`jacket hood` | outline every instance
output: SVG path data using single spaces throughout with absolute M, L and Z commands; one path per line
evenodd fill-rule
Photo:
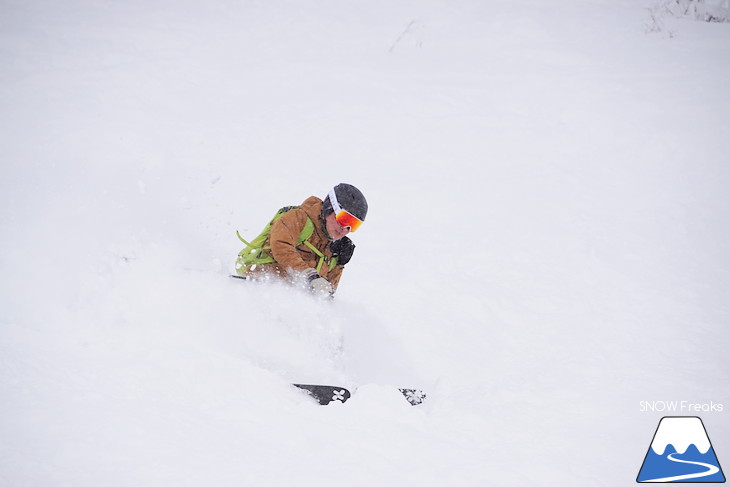
M 323 201 L 319 198 L 315 196 L 309 196 L 300 206 L 314 222 L 320 222 L 322 214 L 322 209 Z

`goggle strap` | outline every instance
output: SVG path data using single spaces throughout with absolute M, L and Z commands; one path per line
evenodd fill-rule
M 338 202 L 334 188 L 333 188 L 329 191 L 328 195 L 335 214 L 338 214 L 342 209 Z

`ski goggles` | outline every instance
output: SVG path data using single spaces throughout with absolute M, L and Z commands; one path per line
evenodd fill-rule
M 336 220 L 341 227 L 349 227 L 351 232 L 355 232 L 361 225 L 364 222 L 352 214 L 341 208 L 337 199 L 333 188 L 329 193 L 329 198 L 334 211 Z

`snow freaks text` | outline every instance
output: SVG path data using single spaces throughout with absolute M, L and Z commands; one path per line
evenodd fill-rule
M 663 400 L 655 401 L 650 401 L 642 400 L 639 404 L 639 408 L 640 412 L 651 412 L 686 413 L 691 414 L 693 413 L 724 412 L 724 407 L 722 403 L 716 403 L 712 401 L 708 403 L 699 403 L 685 400 L 677 401 L 667 401 Z

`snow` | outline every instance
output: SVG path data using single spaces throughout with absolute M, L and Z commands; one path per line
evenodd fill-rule
M 363 2 L 99 1 L 48 2 L 0 1 L 0 236 L 0 485 L 318 485 L 328 481 L 357 485 L 554 485 L 577 486 L 633 483 L 661 413 L 640 412 L 639 401 L 682 400 L 728 404 L 730 291 L 730 169 L 728 165 L 730 24 L 652 16 L 652 2 L 616 1 Z M 227 278 L 241 245 L 234 232 L 254 237 L 277 209 L 325 192 L 340 181 L 362 188 L 370 203 L 369 219 L 353 237 L 358 247 L 332 303 L 277 283 L 252 284 Z M 289 382 L 336 383 L 357 392 L 344 405 L 318 406 Z M 726 411 L 702 414 L 720 462 L 730 451 L 730 421 Z M 395 388 L 418 387 L 429 393 L 425 404 L 412 408 Z
M 685 453 L 689 446 L 693 444 L 696 446 L 700 453 L 705 454 L 711 448 L 711 444 L 700 419 L 696 417 L 665 417 L 661 421 L 651 445 L 651 447 L 657 455 L 663 455 L 667 446 L 672 444 L 678 453 Z

